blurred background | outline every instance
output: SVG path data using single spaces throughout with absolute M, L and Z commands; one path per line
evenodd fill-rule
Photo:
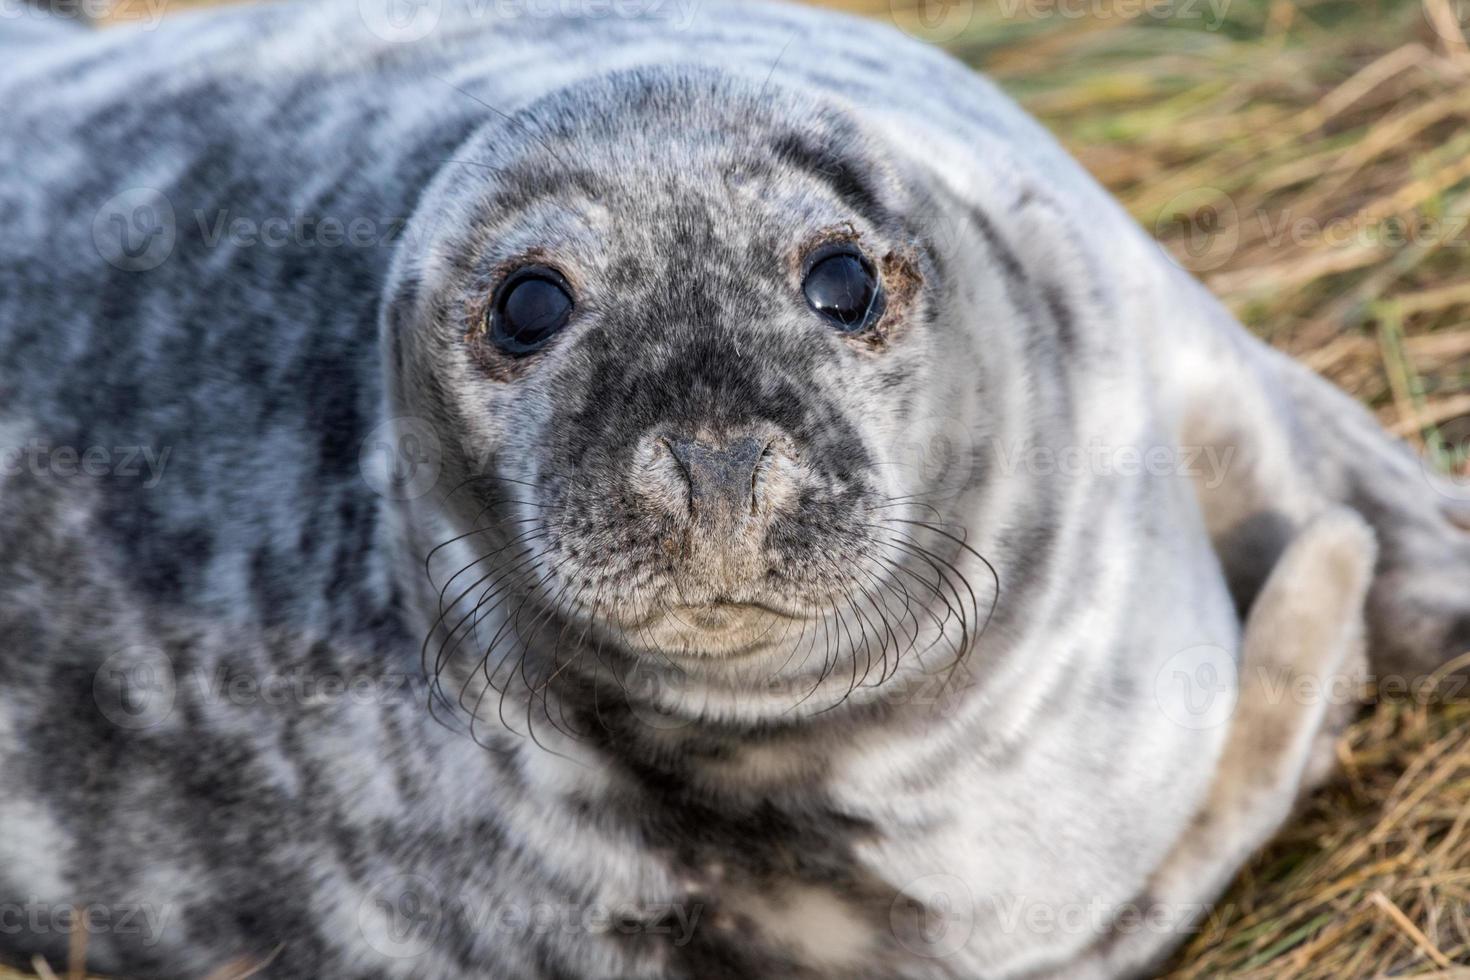
M 992 76 L 1036 115 L 1184 266 L 1202 278 L 1253 331 L 1350 390 L 1446 474 L 1460 474 L 1449 490 L 1470 493 L 1470 139 L 1470 0 L 819 0 L 892 23 L 911 35 L 939 45 Z M 1207 918 L 1170 973 L 1173 978 L 1227 976 L 1321 980 L 1387 976 L 1470 976 L 1470 695 L 1448 682 L 1415 690 L 1381 690 L 1339 747 L 1344 775 L 1316 797 Z M 106 19 L 135 20 L 165 0 L 118 0 Z M 166 0 L 170 12 L 189 0 Z

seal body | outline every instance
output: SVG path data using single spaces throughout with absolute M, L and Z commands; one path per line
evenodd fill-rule
M 1351 672 L 1365 628 L 1381 671 L 1425 672 L 1470 637 L 1469 548 L 1416 461 L 1345 397 L 1251 339 L 1012 104 L 967 68 L 882 26 L 785 6 L 709 5 L 690 16 L 512 18 L 480 5 L 382 9 L 366 3 L 186 13 L 149 30 L 16 32 L 0 88 L 11 111 L 0 146 L 0 415 L 8 456 L 0 498 L 0 614 L 6 682 L 0 697 L 0 899 L 25 925 L 0 934 L 7 955 L 64 957 L 66 908 L 88 909 L 91 967 L 132 976 L 200 975 L 238 958 L 275 976 L 928 977 L 1125 974 L 1144 969 L 1189 933 L 1236 866 L 1271 833 L 1308 777 L 1328 704 L 1272 701 L 1260 673 L 1331 681 Z M 544 351 L 514 356 L 492 343 L 493 298 L 526 263 L 555 269 L 577 309 Z M 814 256 L 831 247 L 859 250 L 884 299 L 873 328 L 848 335 L 815 315 L 800 298 Z

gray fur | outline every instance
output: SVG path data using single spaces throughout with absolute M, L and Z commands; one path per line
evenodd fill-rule
M 1252 670 L 1350 676 L 1361 618 L 1378 672 L 1425 673 L 1470 641 L 1470 540 L 1447 519 L 1418 462 L 1347 398 L 1250 338 L 1015 106 L 966 68 L 879 25 L 783 6 L 709 4 L 691 18 L 497 18 L 492 5 L 444 3 L 425 37 L 382 38 L 383 14 L 367 1 L 184 13 L 150 30 L 4 25 L 0 183 L 0 426 L 10 461 L 0 486 L 0 908 L 94 906 L 114 917 L 91 937 L 92 968 L 132 976 L 199 975 L 240 956 L 278 977 L 1005 977 L 1136 973 L 1169 951 L 1252 848 L 1262 844 L 1318 769 L 1309 751 L 1331 720 L 1321 700 L 1265 697 Z M 482 313 L 499 278 L 527 255 L 558 266 L 579 297 L 575 320 L 543 353 L 512 360 L 485 342 Z M 875 331 L 841 338 L 806 309 L 798 287 L 802 254 L 835 237 L 857 243 L 882 272 L 888 304 Z M 671 443 L 760 444 L 751 508 L 689 513 Z M 1200 652 L 1240 696 L 1235 718 L 1202 723 L 1170 680 Z M 4 955 L 64 958 L 65 932 L 46 916 L 0 932 Z M 1119 919 L 1139 902 L 1170 905 L 1171 928 L 1120 943 Z M 1278 651 L 1252 642 L 1241 618 L 1287 624 L 1304 623 Z M 1055 923 L 1072 908 L 1102 909 L 1094 927 Z M 1269 720 L 1283 736 L 1277 753 L 1249 737 Z

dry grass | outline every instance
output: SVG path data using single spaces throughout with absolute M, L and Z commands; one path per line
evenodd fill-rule
M 1223 976 L 1258 978 L 1332 978 L 1441 975 L 1470 960 L 1470 705 L 1380 708 L 1354 728 L 1339 747 L 1345 774 L 1336 784 L 1317 794 L 1277 841 L 1246 870 L 1195 939 L 1177 958 L 1169 980 Z
M 979 22 L 955 46 L 1000 79 L 1060 135 L 1082 162 L 1260 335 L 1308 362 L 1373 407 L 1386 425 L 1422 446 L 1443 452 L 1441 427 L 1470 418 L 1470 94 L 1470 52 L 1431 27 L 1451 2 L 1236 2 L 1219 30 L 1202 30 L 1198 21 L 1006 19 L 994 26 Z
M 1001 81 L 1061 137 L 1078 158 L 1261 336 L 1302 359 L 1363 399 L 1385 423 L 1453 469 L 1466 466 L 1455 445 L 1470 442 L 1470 71 L 1470 54 L 1449 0 L 1233 0 L 1215 23 L 1221 0 L 1175 0 L 1171 17 L 1137 12 L 1164 10 L 1161 0 L 959 0 L 948 7 L 947 44 Z M 1246 870 L 1169 974 L 1172 980 L 1219 976 L 1313 980 L 1438 974 L 1470 977 L 1470 945 L 1470 703 L 1447 685 L 1434 698 L 1384 698 L 1342 740 L 1343 777 L 1314 797 L 1278 840 Z M 883 0 L 830 0 L 914 25 L 914 15 Z

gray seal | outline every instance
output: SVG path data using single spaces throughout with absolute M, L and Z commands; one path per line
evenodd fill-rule
M 235 961 L 274 977 L 811 978 L 1113 977 L 1146 973 L 1209 915 L 1209 903 L 1329 765 L 1325 750 L 1363 672 L 1420 677 L 1470 645 L 1470 542 L 1417 460 L 1346 396 L 1251 338 L 1018 108 L 965 66 L 882 25 L 789 6 L 709 3 L 681 18 L 671 4 L 544 15 L 452 0 L 399 8 L 364 2 L 226 9 L 94 33 L 60 21 L 0 25 L 6 124 L 0 143 L 0 666 L 0 952 L 63 961 L 72 920 L 85 915 L 93 971 L 137 977 L 198 976 Z

